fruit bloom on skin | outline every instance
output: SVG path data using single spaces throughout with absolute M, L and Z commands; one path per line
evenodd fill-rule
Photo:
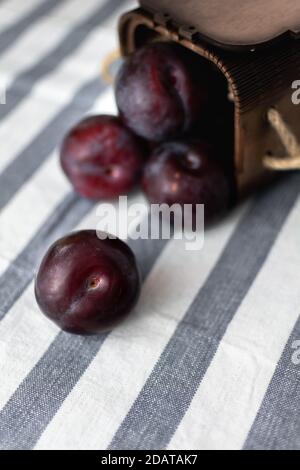
M 36 300 L 43 313 L 65 331 L 80 334 L 94 334 L 110 330 L 117 325 L 127 316 L 134 306 L 139 296 L 140 290 L 140 277 L 133 252 L 124 242 L 118 239 L 98 238 L 96 231 L 87 230 L 73 233 L 59 240 L 52 245 L 43 259 L 36 278 L 35 287 Z
M 205 221 L 211 221 L 221 215 L 229 206 L 229 185 L 227 179 L 220 167 L 214 160 L 213 150 L 205 141 L 191 143 L 173 142 L 164 144 L 158 147 L 152 154 L 145 167 L 143 179 L 142 183 L 144 191 L 151 203 L 160 204 L 165 203 L 169 205 L 176 204 L 204 204 L 205 216 Z
M 136 184 L 139 180 L 144 160 L 143 148 L 140 140 L 129 131 L 122 123 L 119 118 L 105 115 L 99 115 L 86 118 L 75 126 L 64 139 L 61 150 L 61 164 L 64 171 L 78 193 L 87 198 L 98 200 L 116 197 L 127 194 Z
M 205 111 L 205 105 L 208 99 L 208 88 L 206 72 L 202 69 L 190 63 L 190 53 L 181 49 L 178 45 L 170 43 L 154 43 L 138 50 L 126 60 L 118 75 L 116 83 L 116 98 L 121 117 L 126 125 L 138 135 L 146 139 L 156 142 L 173 138 L 188 131 L 193 124 Z

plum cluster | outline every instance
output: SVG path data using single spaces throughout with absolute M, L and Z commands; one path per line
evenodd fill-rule
M 231 139 L 229 125 L 232 121 L 232 108 L 219 82 L 220 78 L 212 66 L 202 63 L 196 55 L 172 43 L 161 42 L 148 45 L 138 50 L 126 59 L 117 77 L 115 91 L 119 116 L 98 115 L 85 118 L 69 131 L 62 144 L 60 158 L 63 170 L 77 192 L 84 197 L 99 201 L 127 194 L 139 183 L 151 203 L 204 205 L 206 221 L 214 219 L 229 208 L 232 192 L 229 159 Z M 136 302 L 140 289 L 140 278 L 134 255 L 126 244 L 117 239 L 99 239 L 94 231 L 83 231 L 65 237 L 50 247 L 43 260 L 36 279 L 35 290 L 37 301 L 42 311 L 62 328 L 73 333 L 89 334 L 109 330 L 125 318 Z
M 200 61 L 196 55 L 173 43 L 152 43 L 138 50 L 124 61 L 117 78 L 115 90 L 116 100 L 119 111 L 119 117 L 101 115 L 86 118 L 74 127 L 65 138 L 61 150 L 61 165 L 77 192 L 88 198 L 99 200 L 126 194 L 141 181 L 143 190 L 152 203 L 205 204 L 205 216 L 207 220 L 214 218 L 224 211 L 229 205 L 230 193 L 229 183 L 224 166 L 227 160 L 225 143 L 221 135 L 226 135 L 228 122 L 230 122 L 226 105 L 218 95 L 220 88 L 216 82 L 216 75 L 211 66 Z M 222 141 L 222 146 L 214 141 Z

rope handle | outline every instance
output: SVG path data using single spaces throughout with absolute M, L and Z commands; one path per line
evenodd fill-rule
M 281 141 L 287 152 L 287 157 L 276 157 L 268 155 L 264 156 L 263 162 L 264 166 L 268 169 L 275 170 L 279 170 L 283 171 L 288 170 L 300 169 L 300 146 L 296 137 L 291 130 L 288 125 L 284 120 L 279 112 L 274 108 L 270 108 L 267 114 L 268 120 L 273 128 L 277 133 Z
M 117 60 L 121 58 L 121 53 L 119 49 L 116 49 L 107 54 L 104 58 L 101 64 L 101 76 L 103 80 L 107 85 L 111 85 L 114 83 L 115 77 L 111 69 L 113 65 Z

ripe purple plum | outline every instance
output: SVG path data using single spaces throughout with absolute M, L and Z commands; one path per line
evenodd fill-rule
M 188 131 L 199 117 L 205 114 L 209 91 L 207 67 L 199 66 L 199 55 L 197 63 L 192 60 L 190 53 L 174 43 L 153 43 L 138 50 L 126 59 L 118 75 L 116 83 L 116 100 L 123 122 L 136 134 L 148 140 L 157 142 L 177 137 Z
M 127 129 L 117 117 L 105 115 L 87 117 L 70 130 L 63 142 L 60 155 L 62 168 L 77 192 L 87 198 L 97 200 L 112 198 L 127 194 L 136 185 L 139 180 L 144 162 L 144 147 L 140 140 Z
M 78 334 L 95 334 L 110 330 L 121 322 L 133 308 L 139 296 L 141 283 L 139 272 L 133 252 L 124 242 L 116 238 L 98 237 L 97 232 L 93 230 L 86 230 L 73 233 L 58 240 L 50 247 L 42 261 L 35 282 L 35 294 L 38 305 L 43 313 L 65 331 Z
M 190 204 L 195 208 L 197 204 L 204 204 L 205 216 L 205 220 L 210 222 L 222 214 L 225 210 L 229 208 L 230 193 L 228 180 L 220 166 L 216 163 L 213 148 L 204 141 L 192 142 L 194 143 L 180 142 L 170 142 L 162 145 L 155 149 L 147 163 L 144 170 L 144 174 L 142 183 L 144 191 L 151 203 L 158 204 L 167 204 L 170 206 L 176 203 L 181 205 Z

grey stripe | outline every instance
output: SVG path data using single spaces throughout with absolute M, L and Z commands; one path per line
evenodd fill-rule
M 29 94 L 36 84 L 45 76 L 56 69 L 60 64 L 78 48 L 95 27 L 99 26 L 111 16 L 119 6 L 123 4 L 125 0 L 108 0 L 97 9 L 86 19 L 81 23 L 75 26 L 56 47 L 42 58 L 39 62 L 17 76 L 6 91 L 6 105 L 0 107 L 0 120 L 8 116 Z
M 40 229 L 4 273 L 0 277 L 0 320 L 3 318 L 28 285 L 32 281 L 35 271 L 37 262 L 39 261 L 44 252 L 55 240 L 63 235 L 77 225 L 82 218 L 90 211 L 93 206 L 91 202 L 80 198 L 73 193 L 69 193 L 64 199 L 54 210 L 45 223 L 43 223 Z
M 15 23 L 6 28 L 0 32 L 0 54 L 2 54 L 30 27 L 31 28 L 35 22 L 37 22 L 42 17 L 48 14 L 60 4 L 61 4 L 61 0 L 46 0 L 37 5 L 38 6 L 21 18 Z
M 293 364 L 292 357 L 295 350 L 291 348 L 295 340 L 300 340 L 300 320 L 299 318 L 288 341 L 268 388 L 261 406 L 244 445 L 244 449 L 275 450 L 300 450 L 300 364 Z
M 206 282 L 199 292 L 162 354 L 146 383 L 126 417 L 119 428 L 110 446 L 111 449 L 162 449 L 166 447 L 190 405 L 192 399 L 208 368 L 228 325 L 249 289 L 266 258 L 298 194 L 300 186 L 300 176 L 296 175 L 289 179 L 284 179 L 280 184 L 259 197 L 240 223 Z
M 0 210 L 6 205 L 27 180 L 31 178 L 33 173 L 44 163 L 61 140 L 68 129 L 78 120 L 82 118 L 83 113 L 87 111 L 93 105 L 95 100 L 107 87 L 96 78 L 82 86 L 80 90 L 76 93 L 71 102 L 52 119 L 27 146 L 23 151 L 19 153 L 16 157 L 3 171 L 0 175 Z
M 28 449 L 33 448 L 40 436 L 54 416 L 100 349 L 108 334 L 95 337 L 84 337 L 71 335 L 64 332 L 60 332 L 42 357 L 34 367 L 9 400 L 0 413 L 0 449 Z M 146 277 L 167 241 L 162 240 L 153 241 L 145 240 L 134 241 L 130 240 L 129 242 L 137 257 L 139 264 L 142 268 L 142 276 Z

